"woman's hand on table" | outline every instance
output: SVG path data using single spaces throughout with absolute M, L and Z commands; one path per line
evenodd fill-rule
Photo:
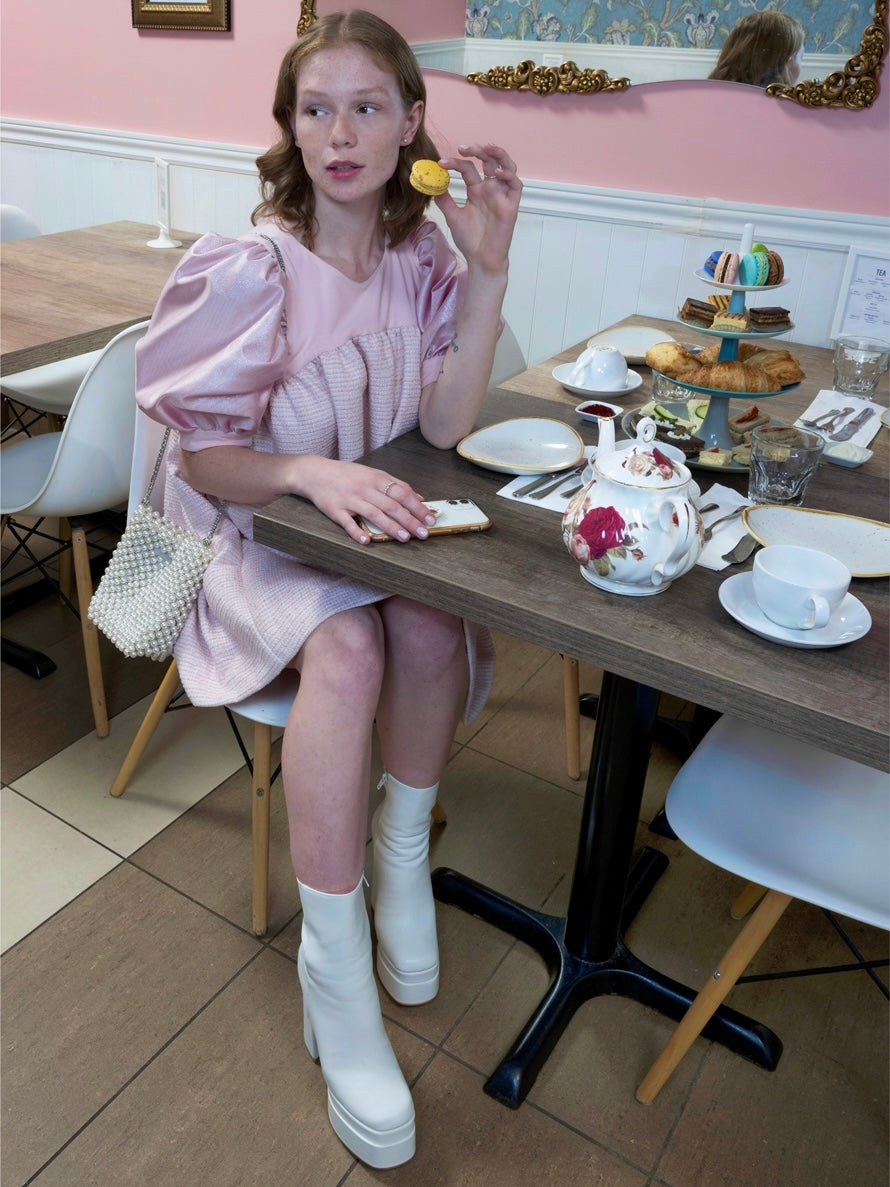
M 377 526 L 395 540 L 405 542 L 413 538 L 426 539 L 429 527 L 435 525 L 435 517 L 424 504 L 420 495 L 408 484 L 383 471 L 355 463 L 318 458 L 322 466 L 309 496 L 319 510 L 344 529 L 351 538 L 362 544 L 369 544 L 371 539 L 354 517 L 360 516 Z

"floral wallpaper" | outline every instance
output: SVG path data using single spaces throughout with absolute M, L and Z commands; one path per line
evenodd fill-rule
M 466 33 L 467 37 L 567 43 L 602 43 L 718 49 L 738 19 L 752 10 L 774 9 L 798 18 L 807 30 L 805 52 L 858 53 L 862 31 L 874 10 L 869 0 L 851 3 L 847 0 L 489 0 L 482 4 L 467 4 Z

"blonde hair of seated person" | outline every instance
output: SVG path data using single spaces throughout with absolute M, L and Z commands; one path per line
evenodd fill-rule
M 794 18 L 780 12 L 770 11 L 751 12 L 738 21 L 725 41 L 710 79 L 739 82 L 761 87 L 776 83 L 790 86 L 796 83 L 800 75 L 801 57 L 806 35 L 804 27 Z

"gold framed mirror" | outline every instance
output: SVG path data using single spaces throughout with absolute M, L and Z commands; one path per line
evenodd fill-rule
M 879 90 L 879 76 L 887 53 L 888 33 L 888 0 L 874 0 L 874 21 L 863 30 L 859 52 L 848 59 L 843 68 L 828 74 L 825 78 L 802 80 L 791 87 L 773 83 L 764 90 L 768 96 L 788 100 L 804 107 L 842 107 L 853 110 L 866 109 L 873 104 Z M 595 68 L 579 68 L 573 60 L 552 66 L 542 66 L 529 59 L 514 66 L 497 65 L 486 71 L 475 71 L 465 76 L 471 84 L 501 90 L 527 91 L 542 96 L 554 94 L 592 94 L 624 91 L 632 85 L 632 78 L 611 76 L 604 70 Z M 302 0 L 296 35 L 302 35 L 316 19 L 316 0 Z

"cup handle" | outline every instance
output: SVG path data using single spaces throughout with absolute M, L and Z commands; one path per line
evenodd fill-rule
M 831 614 L 831 609 L 827 600 L 820 595 L 813 595 L 809 600 L 811 606 L 814 612 L 814 617 L 812 625 L 813 628 L 822 628 L 828 624 Z
M 663 562 L 656 564 L 653 569 L 653 584 L 658 585 L 664 580 L 670 580 L 685 571 L 691 566 L 685 563 L 695 534 L 695 518 L 691 504 L 685 499 L 670 498 L 663 502 L 659 510 L 659 520 L 662 530 L 670 530 L 675 513 L 679 526 L 677 538 L 670 552 Z

